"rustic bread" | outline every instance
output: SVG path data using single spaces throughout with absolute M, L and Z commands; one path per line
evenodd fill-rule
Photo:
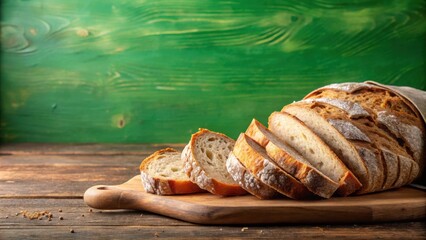
M 290 198 L 297 199 L 303 199 L 310 198 L 314 196 L 300 181 L 296 179 L 276 165 L 272 159 L 267 155 L 266 150 L 255 141 L 245 134 L 241 133 L 235 144 L 232 154 L 239 159 L 242 165 L 262 182 L 284 195 Z
M 223 134 L 210 131 L 206 129 L 200 129 L 197 133 L 193 134 L 190 141 L 183 151 L 181 157 L 185 164 L 185 171 L 191 181 L 197 184 L 201 188 L 206 190 L 214 194 L 226 196 L 229 195 L 241 195 L 246 194 L 245 190 L 241 188 L 239 184 L 231 177 L 226 168 L 226 161 L 230 152 L 232 151 L 235 141 Z
M 297 118 L 289 114 L 282 112 L 273 112 L 269 118 L 269 129 L 279 138 L 295 149 L 316 168 L 334 181 L 339 183 L 339 188 L 336 192 L 340 195 L 345 196 L 353 193 L 361 187 L 362 185 L 352 172 L 348 169 L 332 150 L 309 128 L 301 121 Z
M 349 140 L 357 149 L 358 153 L 365 162 L 367 167 L 370 172 L 371 178 L 369 187 L 364 187 L 357 193 L 359 194 L 385 190 L 390 187 L 386 184 L 388 172 L 392 171 L 391 164 L 388 166 L 380 151 L 385 150 L 390 150 L 398 156 L 398 162 L 402 161 L 406 161 L 412 157 L 401 147 L 395 139 L 390 136 L 382 129 L 377 126 L 369 115 L 351 119 L 348 110 L 325 101 L 317 101 L 314 98 L 312 103 L 297 103 L 292 106 L 285 107 L 288 111 L 297 112 L 301 112 L 298 114 L 307 121 L 305 114 L 310 108 L 317 113 Z M 362 107 L 367 112 L 372 112 L 370 108 Z M 405 181 L 407 178 L 418 177 L 409 175 L 404 178 Z M 316 121 L 321 118 L 317 116 L 314 120 L 309 121 Z M 329 145 L 333 144 L 332 140 L 329 140 Z M 389 188 L 398 187 L 395 185 Z M 318 127 L 314 129 L 318 132 Z M 407 165 L 411 166 L 411 162 Z
M 301 155 L 297 151 L 281 140 L 255 119 L 253 119 L 246 132 L 247 135 L 252 138 L 265 148 L 267 153 L 276 164 L 301 182 L 313 193 L 324 198 L 330 198 L 340 185 L 323 174 L 313 166 Z
M 226 166 L 228 171 L 236 182 L 238 182 L 241 187 L 251 194 L 255 196 L 260 199 L 270 199 L 275 197 L 279 195 L 278 192 L 264 183 L 244 167 L 238 159 L 231 151 L 226 162 Z
M 404 147 L 407 151 L 420 166 L 422 169 L 425 156 L 425 127 L 423 123 L 422 118 L 415 107 L 408 101 L 394 93 L 380 87 L 369 84 L 361 83 L 344 83 L 342 84 L 332 84 L 316 90 L 307 95 L 304 99 L 308 99 L 325 100 L 323 99 L 344 100 L 353 102 L 361 106 L 372 110 L 372 114 L 369 115 L 377 125 L 385 130 L 391 135 L 398 140 L 400 146 Z
M 146 192 L 153 193 L 161 195 L 187 194 L 192 193 L 203 192 L 204 190 L 200 189 L 197 185 L 191 182 L 185 173 L 183 167 L 183 163 L 181 159 L 181 153 L 171 148 L 167 148 L 155 152 L 142 161 L 140 168 L 142 183 Z

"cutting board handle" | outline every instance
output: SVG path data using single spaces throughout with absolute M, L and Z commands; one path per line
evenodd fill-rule
M 136 199 L 133 197 L 127 195 L 132 195 L 132 191 L 125 191 L 116 186 L 98 185 L 90 188 L 85 191 L 84 196 L 84 200 L 87 205 L 93 208 L 100 209 L 137 209 L 137 207 L 132 199 Z

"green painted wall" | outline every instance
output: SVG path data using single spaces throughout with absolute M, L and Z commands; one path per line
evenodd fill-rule
M 426 0 L 395 0 L 391 1 L 363 0 L 346 1 L 336 0 L 227 1 L 207 0 L 25 0 L 3 0 L 1 4 L 1 98 L 0 139 L 4 142 L 185 142 L 199 126 L 223 132 L 233 137 L 245 129 L 254 116 L 265 123 L 269 113 L 303 96 L 316 87 L 335 82 L 372 80 L 395 85 L 407 85 L 426 90 L 425 50 L 426 34 Z

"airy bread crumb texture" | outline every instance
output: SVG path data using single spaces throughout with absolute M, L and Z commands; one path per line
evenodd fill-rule
M 194 152 L 195 156 L 199 161 L 198 162 L 203 169 L 208 173 L 211 178 L 214 178 L 226 183 L 233 184 L 236 182 L 232 179 L 226 168 L 226 161 L 230 152 L 233 150 L 234 142 L 229 140 L 222 136 L 212 133 L 207 133 L 202 136 L 202 139 L 196 141 L 195 146 Z

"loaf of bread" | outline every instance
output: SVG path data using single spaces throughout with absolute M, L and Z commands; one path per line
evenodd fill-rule
M 203 129 L 193 135 L 181 155 L 181 162 L 187 178 L 179 191 L 176 190 L 176 181 L 165 181 L 158 177 L 163 172 L 162 163 L 151 164 L 152 160 L 146 160 L 141 166 L 142 178 L 147 191 L 159 194 L 197 193 L 203 189 L 215 194 L 226 196 L 249 193 L 260 199 L 270 199 L 280 195 L 294 199 L 329 198 L 333 196 L 344 196 L 377 192 L 400 187 L 411 183 L 423 175 L 426 153 L 425 138 L 426 92 L 407 88 L 387 87 L 376 83 L 367 82 L 363 83 L 346 83 L 332 84 L 315 90 L 308 94 L 301 100 L 285 106 L 278 112 L 273 112 L 268 118 L 268 128 L 254 118 L 245 132 L 240 134 L 236 141 L 222 134 Z M 176 154 L 173 150 L 155 154 Z M 416 92 L 416 96 L 411 99 L 406 95 Z M 179 178 L 172 174 L 171 178 Z

